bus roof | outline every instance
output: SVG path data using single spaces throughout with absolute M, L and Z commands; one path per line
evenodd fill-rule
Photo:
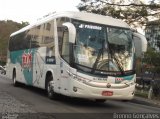
M 31 28 L 35 27 L 48 21 L 50 21 L 56 18 L 62 17 L 66 17 L 75 19 L 84 21 L 96 23 L 101 24 L 112 26 L 118 27 L 129 28 L 130 28 L 128 24 L 121 20 L 117 19 L 107 16 L 100 15 L 91 13 L 81 12 L 77 12 L 68 11 L 64 12 L 57 12 L 45 18 L 42 18 L 44 19 L 38 21 L 34 24 L 29 25 L 23 28 L 18 31 L 15 32 L 10 35 L 13 36 L 17 34 L 25 31 Z

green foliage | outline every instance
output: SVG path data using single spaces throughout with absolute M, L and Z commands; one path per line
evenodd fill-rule
M 131 1 L 129 0 L 122 0 L 116 1 L 118 0 L 95 0 L 95 2 L 92 1 L 94 0 L 87 0 L 87 2 L 84 0 L 80 0 L 83 1 L 78 7 L 80 11 L 85 11 L 94 13 L 104 15 L 111 16 L 115 18 L 121 19 L 134 27 L 141 27 L 145 25 L 148 21 L 148 16 L 153 16 L 157 17 L 157 12 L 154 13 L 156 14 L 151 14 L 150 11 L 155 11 L 159 9 L 160 8 L 160 4 L 155 4 L 154 1 L 150 1 L 152 2 L 148 5 L 145 4 L 140 1 L 136 0 Z
M 29 24 L 30 23 L 26 22 L 19 23 L 9 20 L 5 21 L 0 21 L 0 62 L 2 62 L 6 61 L 7 49 L 8 45 L 9 37 L 11 34 L 12 33 L 16 31 Z
M 148 47 L 148 49 L 146 53 L 145 52 L 143 62 L 149 67 L 152 72 L 156 73 L 160 73 L 160 52 L 156 52 L 155 49 L 154 49 L 150 47 Z

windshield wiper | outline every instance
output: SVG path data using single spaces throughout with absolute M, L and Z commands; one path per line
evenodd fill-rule
M 114 51 L 110 49 L 110 47 L 108 45 L 109 50 L 111 54 L 111 55 L 116 62 L 116 64 L 117 64 L 120 71 L 123 76 L 124 72 L 123 68 L 119 62 L 119 61 L 114 54 Z
M 98 50 L 98 54 L 95 62 L 91 71 L 91 73 L 94 73 L 96 68 L 102 54 L 102 59 L 103 57 L 104 45 L 104 41 L 102 41 L 102 48 Z
M 101 48 L 101 50 L 100 48 L 95 62 L 91 71 L 91 73 L 94 73 L 96 68 L 101 56 L 103 53 L 103 48 Z

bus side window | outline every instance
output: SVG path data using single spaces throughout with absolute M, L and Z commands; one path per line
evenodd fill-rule
M 9 44 L 9 50 L 12 51 L 14 50 L 14 40 L 13 42 L 14 38 L 15 37 L 10 37 Z

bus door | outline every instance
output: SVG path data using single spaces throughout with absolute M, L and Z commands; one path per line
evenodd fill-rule
M 66 94 L 68 93 L 69 89 L 70 80 L 70 76 L 69 76 L 68 72 L 70 72 L 70 66 L 67 64 L 69 63 L 67 63 L 62 59 L 60 63 L 60 69 L 61 73 L 60 71 L 61 75 L 60 78 L 61 76 L 60 81 L 60 92 Z
M 62 46 L 61 57 L 62 57 L 61 60 L 60 64 L 61 74 L 60 83 L 61 93 L 65 93 L 66 94 L 68 92 L 69 88 L 70 77 L 68 73 L 70 71 L 70 67 L 69 62 L 70 62 L 69 53 L 69 37 L 68 30 L 65 30 L 63 33 L 63 40 L 61 46 Z

